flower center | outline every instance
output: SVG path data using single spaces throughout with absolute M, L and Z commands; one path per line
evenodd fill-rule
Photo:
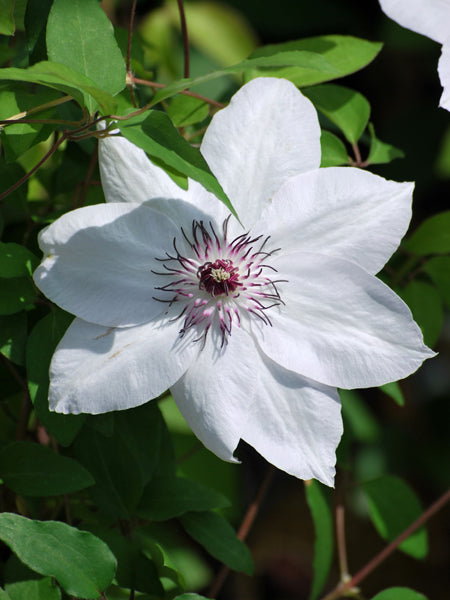
M 239 268 L 233 266 L 233 262 L 229 260 L 218 259 L 212 263 L 208 262 L 200 267 L 197 274 L 199 278 L 199 288 L 204 290 L 209 293 L 214 297 L 222 295 L 227 295 L 234 292 L 240 284 L 239 279 Z
M 207 226 L 201 221 L 194 221 L 189 237 L 181 227 L 181 232 L 185 248 L 181 251 L 179 242 L 175 238 L 173 242 L 174 253 L 167 252 L 165 258 L 157 258 L 164 270 L 152 273 L 171 279 L 167 284 L 155 287 L 158 291 L 169 295 L 169 298 L 154 297 L 155 300 L 168 303 L 167 315 L 174 307 L 179 310 L 172 318 L 184 320 L 180 333 L 181 338 L 190 328 L 195 328 L 198 333 L 196 339 L 205 341 L 210 329 L 219 333 L 222 345 L 227 342 L 233 325 L 240 327 L 244 320 L 255 317 L 267 325 L 272 325 L 267 313 L 270 308 L 283 304 L 276 285 L 283 280 L 274 280 L 266 274 L 272 274 L 277 272 L 268 262 L 277 249 L 267 251 L 265 248 L 271 237 L 258 236 L 253 238 L 249 233 L 244 233 L 229 242 L 227 238 L 228 220 L 226 218 L 221 235 L 217 234 L 211 221 Z

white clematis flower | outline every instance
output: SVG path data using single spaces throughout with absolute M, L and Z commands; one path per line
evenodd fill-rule
M 428 37 L 442 45 L 442 51 L 438 66 L 439 75 L 443 91 L 440 101 L 440 106 L 450 111 L 450 0 L 379 0 L 382 9 L 387 15 L 401 26 Z
M 241 224 L 218 199 L 193 180 L 186 191 L 180 188 L 138 148 L 118 135 L 100 141 L 101 175 L 107 203 L 78 209 L 63 216 L 41 233 L 40 245 L 46 257 L 35 273 L 35 282 L 50 299 L 77 316 L 58 346 L 51 364 L 50 409 L 65 413 L 99 413 L 138 406 L 170 389 L 189 426 L 208 448 L 229 462 L 241 438 L 250 444 L 272 464 L 298 477 L 333 484 L 336 447 L 343 432 L 337 388 L 376 386 L 408 376 L 432 353 L 426 346 L 407 306 L 375 276 L 397 247 L 409 224 L 413 184 L 392 182 L 354 168 L 320 169 L 320 129 L 314 107 L 288 80 L 263 78 L 247 83 L 211 121 L 200 150 L 236 209 Z

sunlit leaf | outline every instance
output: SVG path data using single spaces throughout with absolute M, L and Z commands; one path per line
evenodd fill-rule
M 156 93 L 152 103 L 155 104 L 185 89 L 194 87 L 200 84 L 234 73 L 239 73 L 259 67 L 267 69 L 266 75 L 270 77 L 275 67 L 290 66 L 299 66 L 311 73 L 325 73 L 336 76 L 337 70 L 324 58 L 319 54 L 314 52 L 300 51 L 286 51 L 270 56 L 266 56 L 251 58 L 247 59 L 235 65 L 194 78 L 181 80 L 170 84 Z
M 369 154 L 367 161 L 371 164 L 381 164 L 388 163 L 395 159 L 404 157 L 404 153 L 399 149 L 387 143 L 383 142 L 376 137 L 374 127 L 372 123 L 369 123 L 368 127 L 370 136 L 370 145 Z
M 378 42 L 373 42 L 352 36 L 336 35 L 324 35 L 276 44 L 262 46 L 253 52 L 249 58 L 274 55 L 281 52 L 294 51 L 305 51 L 317 53 L 324 57 L 328 63 L 334 67 L 335 73 L 331 73 L 307 70 L 297 67 L 287 67 L 273 71 L 272 76 L 283 77 L 302 87 L 325 82 L 334 79 L 350 74 L 362 68 L 372 61 L 381 50 L 382 44 Z M 261 73 L 257 71 L 253 74 L 257 76 Z
M 0 0 L 0 34 L 10 36 L 14 34 L 15 30 L 15 24 L 13 14 L 15 0 Z
M 193 97 L 183 95 L 179 95 L 171 100 L 168 110 L 168 113 L 175 127 L 184 127 L 201 121 L 207 117 L 209 112 L 209 108 L 207 104 L 201 100 Z
M 349 164 L 349 159 L 345 145 L 336 135 L 326 130 L 322 130 L 320 139 L 321 145 L 321 167 L 326 167 L 344 165 Z
M 81 106 L 93 106 L 92 98 L 96 101 L 106 114 L 113 113 L 117 105 L 112 95 L 105 91 L 98 88 L 92 80 L 62 64 L 49 61 L 42 61 L 26 69 L 20 69 L 15 67 L 0 69 L 0 80 L 18 81 L 44 85 L 62 92 L 73 97 Z
M 125 86 L 125 64 L 119 48 L 115 39 L 112 25 L 97 0 L 54 0 L 48 19 L 46 39 L 49 60 L 63 64 L 93 81 L 97 87 L 113 95 L 121 91 Z M 87 106 L 91 111 L 96 107 L 91 100 Z
M 395 587 L 393 588 L 385 589 L 372 598 L 372 600 L 427 600 L 427 598 L 422 594 L 411 589 L 402 587 Z
M 332 84 L 325 84 L 308 88 L 302 91 L 313 103 L 317 109 L 325 115 L 336 125 L 340 128 L 347 140 L 351 143 L 357 143 L 367 125 L 370 114 L 370 104 L 363 95 L 349 88 Z
M 32 520 L 12 513 L 1 513 L 0 518 L 0 537 L 29 568 L 43 575 L 55 577 L 63 589 L 70 595 L 85 599 L 99 598 L 101 594 L 111 582 L 114 576 L 116 565 L 116 559 L 104 542 L 87 532 L 81 531 L 62 522 L 49 521 L 45 522 Z
M 209 191 L 225 203 L 228 208 L 234 212 L 231 203 L 210 170 L 206 162 L 198 149 L 191 146 L 178 132 L 167 115 L 159 111 L 154 110 L 149 112 L 143 122 L 128 121 L 122 122 L 121 131 L 124 137 L 145 150 L 149 157 L 157 160 L 181 173 L 198 181 Z

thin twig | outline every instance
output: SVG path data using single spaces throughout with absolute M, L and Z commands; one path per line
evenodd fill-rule
M 341 581 L 347 581 L 349 577 L 346 546 L 345 527 L 345 510 L 343 505 L 339 504 L 336 508 L 336 532 L 338 556 L 341 576 Z
M 189 43 L 186 18 L 183 2 L 183 0 L 177 0 L 178 7 L 180 16 L 180 21 L 181 29 L 183 40 L 184 68 L 184 78 L 189 78 L 190 74 L 190 62 Z
M 266 494 L 276 469 L 271 465 L 270 465 L 262 482 L 254 500 L 249 506 L 237 534 L 238 538 L 243 541 L 247 536 L 251 527 L 253 524 L 263 500 Z M 208 593 L 208 598 L 213 598 L 217 595 L 230 571 L 230 567 L 223 565 L 219 572 Z
M 5 120 L 0 121 L 0 129 L 5 125 L 15 121 L 20 120 L 29 115 L 38 112 L 40 112 L 67 102 L 73 100 L 72 96 L 67 95 L 62 97 L 32 108 L 12 116 Z
M 336 600 L 354 588 L 369 574 L 377 567 L 391 554 L 396 550 L 399 545 L 419 528 L 450 501 L 450 489 L 437 500 L 417 519 L 392 542 L 389 544 L 378 554 L 371 560 L 354 576 L 347 582 L 340 583 L 334 590 L 322 598 L 322 600 Z
M 216 101 L 204 96 L 190 91 L 186 89 L 176 92 L 186 95 L 199 99 L 213 106 L 220 108 L 225 108 L 226 104 Z M 133 77 L 132 76 L 132 80 L 136 83 L 150 87 L 155 88 L 161 89 L 167 87 L 166 85 Z
M 68 135 L 65 131 L 58 140 L 54 144 L 41 160 L 28 172 L 22 177 L 14 184 L 4 192 L 0 196 L 0 201 L 2 200 L 17 189 L 33 175 L 40 167 L 58 148 L 65 140 Z
M 82 184 L 81 192 L 78 206 L 83 206 L 90 186 L 94 170 L 97 163 L 98 155 L 97 147 L 99 143 L 96 143 L 94 150 L 92 153 L 85 178 Z
M 134 19 L 136 8 L 137 0 L 133 0 L 130 16 L 128 31 L 127 49 L 126 62 L 126 67 L 127 79 L 130 79 L 130 83 L 128 87 L 133 105 L 135 107 L 137 107 L 137 103 L 135 97 L 133 89 L 133 83 L 131 80 L 131 49 L 133 30 L 134 23 Z

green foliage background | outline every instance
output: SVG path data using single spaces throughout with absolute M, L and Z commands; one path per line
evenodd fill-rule
M 448 488 L 450 451 L 449 398 L 450 212 L 450 114 L 438 107 L 440 88 L 436 70 L 440 46 L 396 25 L 384 16 L 377 1 L 321 0 L 238 1 L 185 3 L 191 49 L 190 90 L 224 104 L 244 81 L 262 74 L 284 76 L 295 82 L 317 107 L 324 133 L 322 166 L 356 164 L 394 180 L 416 180 L 414 218 L 409 236 L 381 275 L 409 305 L 429 344 L 441 353 L 408 380 L 379 389 L 342 393 L 345 433 L 338 451 L 338 474 L 335 495 L 314 482 L 307 486 L 278 472 L 248 540 L 252 555 L 233 532 L 263 478 L 268 465 L 249 447 L 239 447 L 242 466 L 225 464 L 198 445 L 169 396 L 134 410 L 98 416 L 62 416 L 47 411 L 48 367 L 52 353 L 72 318 L 52 305 L 35 290 L 30 277 L 40 258 L 37 242 L 38 230 L 72 208 L 103 201 L 97 164 L 94 116 L 134 112 L 130 90 L 125 88 L 125 62 L 131 2 L 84 0 L 0 0 L 0 121 L 28 110 L 33 122 L 18 122 L 1 128 L 0 194 L 7 191 L 50 152 L 40 169 L 0 201 L 0 479 L 0 538 L 3 542 L 0 599 L 55 600 L 62 598 L 133 598 L 174 598 L 194 600 L 210 586 L 219 561 L 242 573 L 229 580 L 223 598 L 319 598 L 340 579 L 333 533 L 334 503 L 345 505 L 349 569 L 354 574 Z M 196 148 L 215 106 L 201 99 L 175 94 L 186 87 L 183 77 L 183 47 L 176 1 L 138 2 L 130 66 L 135 78 L 167 85 L 157 90 L 139 83 L 132 90 L 138 107 L 152 102 L 152 110 L 123 122 L 123 135 L 140 145 L 181 184 L 191 175 L 228 202 Z M 362 584 L 365 597 L 389 600 L 438 599 L 445 596 L 449 550 L 445 540 L 449 508 L 413 535 Z

